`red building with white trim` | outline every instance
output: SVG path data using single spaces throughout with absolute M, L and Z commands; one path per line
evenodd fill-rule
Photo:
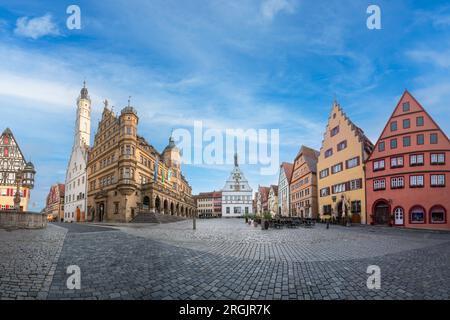
M 371 154 L 366 164 L 366 190 L 368 222 L 372 224 L 389 224 L 413 228 L 434 229 L 443 229 L 450 230 L 449 212 L 450 208 L 450 141 L 446 135 L 420 104 L 409 92 L 405 91 L 386 125 Z

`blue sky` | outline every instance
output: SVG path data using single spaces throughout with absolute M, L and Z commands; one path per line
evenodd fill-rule
M 375 141 L 405 88 L 409 89 L 448 135 L 450 127 L 450 6 L 447 1 L 317 1 L 295 0 L 197 1 L 6 1 L 0 0 L 0 130 L 11 127 L 26 157 L 34 162 L 38 172 L 32 199 L 37 210 L 43 207 L 45 198 L 51 184 L 64 181 L 65 171 L 72 144 L 76 97 L 85 78 L 93 103 L 92 132 L 95 132 L 102 108 L 102 100 L 107 97 L 117 112 L 126 105 L 129 94 L 140 116 L 140 134 L 160 150 L 164 149 L 172 128 L 192 128 L 194 120 L 201 120 L 209 128 L 280 129 L 280 161 L 292 161 L 302 144 L 319 149 L 334 94 L 354 122 L 362 128 L 371 140 Z M 231 166 L 185 166 L 184 171 L 195 193 L 222 188 Z M 260 184 L 276 183 L 277 176 L 260 176 L 258 165 L 242 165 L 253 189 Z M 375 3 L 381 7 L 382 30 L 370 30 L 366 28 L 367 6 Z M 81 9 L 81 30 L 67 30 L 66 25 L 66 7 L 76 3 Z

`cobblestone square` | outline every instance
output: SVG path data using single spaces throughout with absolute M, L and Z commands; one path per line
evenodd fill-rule
M 327 230 L 321 223 L 312 228 L 269 230 L 265 231 L 246 224 L 240 219 L 197 220 L 197 230 L 192 230 L 192 220 L 166 224 L 119 224 L 111 225 L 51 224 L 44 230 L 0 230 L 0 299 L 9 299 L 235 299 L 242 300 L 275 299 L 446 299 L 450 299 L 450 233 L 444 233 L 363 226 L 342 227 L 334 226 Z M 372 264 L 381 268 L 381 290 L 367 289 L 367 268 Z M 67 266 L 78 265 L 81 271 L 81 290 L 69 290 L 66 285 L 68 277 Z

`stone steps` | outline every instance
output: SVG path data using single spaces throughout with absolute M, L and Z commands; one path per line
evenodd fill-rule
M 131 222 L 132 223 L 162 223 L 160 224 L 166 223 L 177 222 L 185 220 L 185 218 L 183 217 L 175 216 L 164 214 L 145 212 L 146 213 L 141 213 L 136 216 Z

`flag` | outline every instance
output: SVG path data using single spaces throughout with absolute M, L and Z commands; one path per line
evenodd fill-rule
M 154 182 L 157 182 L 158 177 L 159 165 L 159 158 L 157 158 L 155 163 L 154 178 Z
M 170 168 L 168 171 L 168 176 L 167 180 L 170 182 L 172 175 L 172 171 Z

